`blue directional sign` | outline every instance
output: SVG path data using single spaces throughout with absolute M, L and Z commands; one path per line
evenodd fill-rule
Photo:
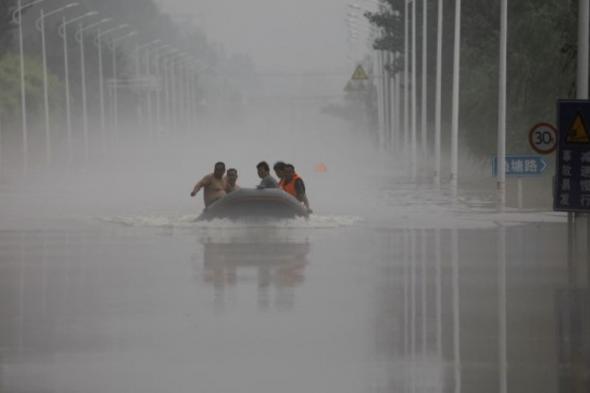
M 556 171 L 554 191 L 554 210 L 558 211 L 579 212 L 590 212 L 590 135 L 588 125 L 590 125 L 590 100 L 558 100 L 558 147 L 556 165 Z
M 505 172 L 507 176 L 535 176 L 542 175 L 547 167 L 547 163 L 543 157 L 535 155 L 506 155 Z M 495 155 L 492 159 L 492 176 L 497 176 L 497 158 Z

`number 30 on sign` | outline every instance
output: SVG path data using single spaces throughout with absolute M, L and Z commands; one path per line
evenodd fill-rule
M 532 127 L 529 133 L 529 143 L 533 150 L 540 154 L 550 154 L 556 149 L 557 145 L 557 132 L 556 128 L 552 125 L 547 123 L 540 123 Z

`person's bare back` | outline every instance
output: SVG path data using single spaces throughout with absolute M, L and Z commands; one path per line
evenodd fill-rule
M 225 165 L 219 161 L 215 166 L 214 172 L 203 177 L 194 187 L 191 193 L 191 197 L 195 196 L 202 187 L 203 190 L 205 208 L 209 206 L 217 200 L 226 195 L 225 186 L 225 182 L 222 175 L 225 173 Z

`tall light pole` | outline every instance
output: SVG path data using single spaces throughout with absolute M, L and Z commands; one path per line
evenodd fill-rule
M 422 24 L 423 26 L 422 49 L 422 93 L 421 100 L 422 98 L 421 113 L 421 153 L 423 158 L 426 158 L 428 154 L 427 135 L 427 33 L 428 31 L 427 26 L 428 22 L 427 17 L 428 12 L 427 9 L 427 0 L 423 0 Z
M 499 94 L 497 144 L 497 189 L 500 208 L 504 208 L 506 194 L 505 181 L 506 133 L 506 109 L 507 87 L 507 0 L 501 0 L 500 5 L 500 33 L 499 76 Z
M 102 37 L 112 33 L 129 27 L 129 24 L 121 24 L 121 25 L 102 31 L 98 30 L 95 39 L 95 44 L 98 50 L 99 91 L 100 120 L 102 144 L 103 154 L 106 149 L 106 129 L 105 110 L 104 87 L 104 71 L 103 62 L 102 41 Z
M 179 49 L 171 48 L 165 55 L 162 64 L 162 76 L 164 83 L 164 122 L 168 131 L 170 127 L 171 103 L 171 81 L 169 67 L 169 56 L 174 55 L 180 52 Z
M 132 31 L 122 36 L 111 38 L 111 42 L 113 74 L 113 81 L 112 85 L 113 91 L 113 125 L 115 134 L 115 138 L 118 138 L 119 132 L 118 105 L 118 93 L 117 54 L 117 44 L 118 42 L 137 35 L 137 31 Z
M 41 32 L 42 48 L 43 83 L 44 97 L 44 111 L 45 133 L 46 162 L 49 166 L 52 161 L 52 144 L 51 137 L 50 114 L 49 103 L 48 80 L 47 58 L 46 49 L 45 24 L 45 19 L 67 9 L 78 5 L 78 3 L 69 3 L 69 4 L 46 13 L 42 8 L 40 11 L 40 16 L 35 23 L 37 30 Z
M 80 45 L 81 65 L 81 80 L 82 108 L 83 130 L 85 156 L 85 160 L 89 160 L 89 143 L 88 120 L 87 95 L 86 88 L 85 54 L 84 37 L 84 32 L 97 27 L 112 20 L 112 18 L 105 18 L 97 22 L 84 26 L 80 23 L 77 31 L 74 36 Z
M 142 78 L 142 71 L 141 67 L 142 59 L 141 51 L 148 48 L 153 45 L 161 43 L 161 40 L 157 39 L 159 40 L 154 40 L 141 45 L 137 44 L 134 51 L 135 53 L 135 70 L 136 78 L 139 82 Z M 147 80 L 149 72 L 149 65 L 146 65 L 145 76 L 144 81 L 142 81 L 141 86 L 147 90 L 150 86 L 148 85 L 149 81 Z M 146 96 L 146 117 L 151 109 L 151 104 L 148 99 L 149 93 Z M 138 105 L 138 124 L 141 125 L 141 101 Z M 150 121 L 147 122 L 147 127 L 150 131 L 151 136 L 151 129 L 152 125 Z
M 17 0 L 17 6 L 12 13 L 12 21 L 18 24 L 19 39 L 20 69 L 20 85 L 21 101 L 22 141 L 23 163 L 23 168 L 25 175 L 28 171 L 28 155 L 29 151 L 28 140 L 27 110 L 26 91 L 25 76 L 24 53 L 23 37 L 22 18 L 22 10 L 38 4 L 45 0 L 36 0 L 23 5 L 21 0 Z
M 404 151 L 407 152 L 410 138 L 409 103 L 409 11 L 408 0 L 404 1 L 404 145 Z
M 160 52 L 171 49 L 171 46 L 167 44 L 163 44 L 159 46 L 152 49 L 151 50 L 154 56 L 154 72 L 157 82 L 157 87 L 155 95 L 155 113 L 156 117 L 155 121 L 156 127 L 156 137 L 160 136 L 161 126 L 161 100 L 162 102 L 161 91 L 162 91 L 161 87 L 163 79 L 161 69 L 161 61 Z
M 411 171 L 412 179 L 416 181 L 417 173 L 417 81 L 416 46 L 417 48 L 416 25 L 417 18 L 416 13 L 416 0 L 411 0 L 412 4 L 412 57 L 411 61 L 412 65 L 411 108 L 411 120 L 412 124 L 411 129 Z
M 440 184 L 441 160 L 441 135 L 442 123 L 441 119 L 442 99 L 442 46 L 443 24 L 443 0 L 438 0 L 437 9 L 437 44 L 436 67 L 435 118 L 435 134 L 434 143 L 435 147 L 434 160 L 434 184 L 439 187 Z
M 71 164 L 73 159 L 73 146 L 72 135 L 71 112 L 71 100 L 69 80 L 69 68 L 68 51 L 67 30 L 67 26 L 72 23 L 77 22 L 85 18 L 99 14 L 95 11 L 91 11 L 68 20 L 64 15 L 62 19 L 62 23 L 58 30 L 58 34 L 63 38 L 64 56 L 64 76 L 65 86 L 66 108 L 66 124 L 67 134 L 68 156 L 68 164 Z
M 455 15 L 454 38 L 453 66 L 452 99 L 451 135 L 451 174 L 450 181 L 453 194 L 456 197 L 458 182 L 458 142 L 459 120 L 459 92 L 460 60 L 461 28 L 461 0 L 455 0 Z

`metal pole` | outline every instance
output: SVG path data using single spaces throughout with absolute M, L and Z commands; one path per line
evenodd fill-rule
M 88 161 L 89 157 L 89 143 L 88 122 L 87 99 L 86 84 L 85 61 L 85 56 L 84 35 L 82 31 L 82 25 L 80 22 L 79 26 L 80 38 L 79 42 L 80 46 L 81 60 L 81 82 L 82 104 L 83 135 L 84 141 L 84 146 L 85 160 Z
M 434 157 L 435 161 L 434 178 L 434 184 L 439 187 L 440 183 L 441 161 L 441 131 L 442 127 L 441 118 L 442 94 L 442 50 L 443 16 L 443 0 L 438 0 L 437 11 L 438 11 L 437 24 L 437 47 L 436 70 L 436 83 L 435 118 L 435 152 Z
M 411 58 L 412 66 L 412 75 L 411 106 L 411 124 L 412 122 L 411 131 L 411 167 L 412 179 L 416 181 L 417 173 L 417 82 L 416 46 L 417 42 L 416 31 L 416 0 L 412 0 L 412 60 Z
M 497 166 L 497 185 L 498 201 L 500 209 L 504 208 L 506 200 L 505 177 L 506 167 L 505 169 L 506 153 L 506 109 L 507 87 L 507 0 L 501 0 L 500 7 L 500 45 L 499 84 L 499 98 L 498 117 Z
M 18 26 L 19 35 L 20 81 L 21 103 L 22 134 L 23 169 L 25 174 L 27 174 L 29 165 L 28 158 L 29 149 L 28 142 L 27 108 L 26 93 L 25 76 L 24 53 L 22 21 L 22 0 L 17 0 Z
M 450 179 L 453 195 L 456 196 L 458 183 L 458 142 L 459 120 L 459 85 L 460 65 L 461 23 L 461 0 L 455 0 L 455 15 L 454 38 L 453 74 L 452 103 L 451 136 L 451 179 Z
M 117 62 L 117 46 L 114 38 L 111 43 L 112 45 L 112 60 L 113 80 L 112 84 L 113 94 L 113 100 L 112 107 L 113 125 L 115 141 L 117 144 L 119 139 L 118 118 L 118 99 Z
M 427 135 L 427 31 L 428 33 L 427 24 L 427 0 L 423 0 L 423 5 L 422 22 L 423 26 L 422 53 L 422 90 L 421 121 L 421 152 L 424 159 L 428 156 Z
M 405 12 L 404 31 L 404 144 L 404 151 L 407 152 L 409 143 L 409 130 L 410 126 L 409 121 L 409 12 L 408 1 L 405 1 L 405 7 L 404 14 Z
M 577 68 L 577 81 L 576 90 L 578 99 L 588 99 L 589 61 L 589 28 L 590 0 L 579 0 L 578 23 L 578 35 Z
M 97 33 L 98 53 L 98 63 L 99 85 L 100 116 L 100 121 L 103 155 L 106 151 L 106 131 L 105 110 L 104 87 L 104 80 L 103 59 L 102 42 L 100 38 L 101 33 L 100 28 Z
M 46 46 L 45 27 L 44 20 L 45 16 L 43 8 L 40 11 L 40 24 L 42 47 L 43 78 L 44 96 L 44 109 L 45 131 L 46 162 L 49 166 L 52 161 L 52 153 L 51 132 L 50 125 L 49 104 L 48 81 L 47 61 Z
M 384 127 L 383 140 L 379 142 L 381 142 L 381 146 L 387 151 L 390 133 L 391 125 L 391 99 L 390 78 L 390 74 L 388 70 L 384 70 Z M 389 52 L 385 52 L 385 65 L 389 64 L 390 58 Z
M 402 113 L 401 102 L 401 76 L 399 72 L 396 75 L 394 90 L 395 88 L 395 96 L 394 98 L 396 103 L 395 112 L 395 122 L 396 138 L 397 142 L 395 147 L 396 147 L 398 153 L 403 148 L 401 126 L 402 128 L 401 117 Z M 401 53 L 396 52 L 394 57 L 397 61 Z
M 147 116 L 149 136 L 150 140 L 153 140 L 154 134 L 153 119 L 152 106 L 151 77 L 150 72 L 151 74 L 150 60 L 149 51 L 146 51 L 144 58 L 145 63 L 146 77 L 149 78 L 150 84 L 146 90 L 147 106 L 146 116 Z
M 383 51 L 379 50 L 376 54 L 377 58 L 377 70 L 376 74 L 377 80 L 378 106 L 378 137 L 379 145 L 381 147 L 384 133 L 384 102 L 383 98 L 384 92 L 383 86 L 384 70 Z
M 64 53 L 64 76 L 65 88 L 66 110 L 66 123 L 67 135 L 68 157 L 68 164 L 71 165 L 73 160 L 73 151 L 72 134 L 70 98 L 69 71 L 68 52 L 67 31 L 67 27 L 66 18 L 64 15 L 62 18 L 63 39 Z
M 590 6 L 590 0 L 579 0 L 578 7 L 578 39 L 577 62 L 577 84 L 576 86 L 577 98 L 587 100 L 589 93 L 588 89 L 589 79 L 589 62 Z M 567 236 L 574 238 L 572 253 L 577 257 L 578 250 L 577 244 L 587 243 L 590 239 L 590 220 L 587 214 L 575 213 L 568 213 L 568 218 L 569 228 L 573 228 Z M 586 227 L 587 235 L 586 243 L 582 240 L 578 242 L 577 226 L 574 221 L 579 221 L 581 225 Z M 572 261 L 577 264 L 577 258 Z M 585 219 L 587 225 L 583 225 Z

